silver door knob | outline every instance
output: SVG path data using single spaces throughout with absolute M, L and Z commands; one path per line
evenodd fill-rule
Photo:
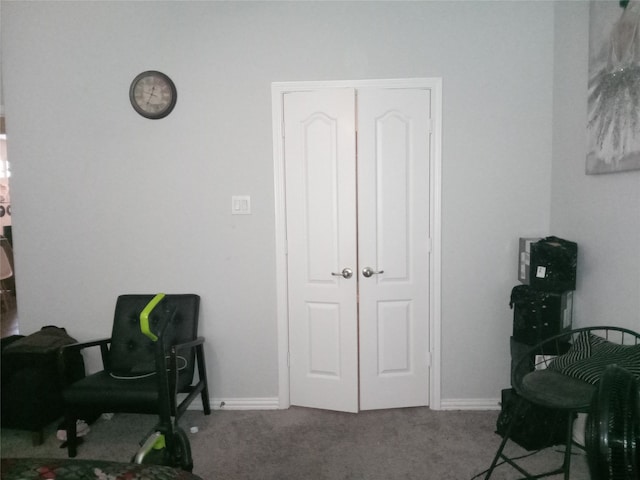
M 341 276 L 346 279 L 348 279 L 352 277 L 353 273 L 352 269 L 348 268 L 344 268 L 341 272 L 337 273 L 333 272 L 330 274 L 333 276 Z
M 362 274 L 367 278 L 371 277 L 371 276 L 384 273 L 384 270 L 376 271 L 369 267 L 365 267 L 362 271 Z

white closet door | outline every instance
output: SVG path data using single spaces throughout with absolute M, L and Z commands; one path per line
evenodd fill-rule
M 357 296 L 356 219 L 355 120 L 355 93 L 353 89 L 289 93 L 284 96 L 285 167 L 288 258 L 290 370 L 290 402 L 295 405 L 354 412 L 358 411 Z
M 389 89 L 363 88 L 358 90 L 358 227 L 360 276 L 359 280 L 360 406 L 363 410 L 427 405 L 429 396 L 429 197 L 430 113 L 430 89 Z M 373 273 L 367 277 L 362 272 L 367 268 Z
M 429 366 L 428 337 L 429 315 L 429 213 L 430 91 L 419 89 L 386 89 L 364 88 L 357 90 L 338 88 L 284 94 L 284 156 L 286 191 L 288 303 L 289 309 L 290 403 L 296 405 L 353 412 L 363 409 L 415 406 L 428 404 Z

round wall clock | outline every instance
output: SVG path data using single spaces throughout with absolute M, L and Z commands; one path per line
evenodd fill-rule
M 166 75 L 157 71 L 146 71 L 136 76 L 132 82 L 130 88 L 129 95 L 132 106 L 141 116 L 151 119 L 160 119 L 169 115 L 175 106 L 177 99 L 177 90 L 172 80 Z

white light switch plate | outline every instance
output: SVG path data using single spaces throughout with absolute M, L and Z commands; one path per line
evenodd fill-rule
M 232 198 L 232 215 L 242 215 L 251 214 L 251 199 L 249 195 L 233 195 Z

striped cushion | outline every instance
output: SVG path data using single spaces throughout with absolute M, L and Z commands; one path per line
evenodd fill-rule
M 596 384 L 607 366 L 615 364 L 631 372 L 636 378 L 640 379 L 640 345 L 621 345 L 610 342 L 601 337 L 583 331 L 578 337 L 567 353 L 556 358 L 550 363 L 548 368 L 568 376 L 579 379 L 592 384 Z

